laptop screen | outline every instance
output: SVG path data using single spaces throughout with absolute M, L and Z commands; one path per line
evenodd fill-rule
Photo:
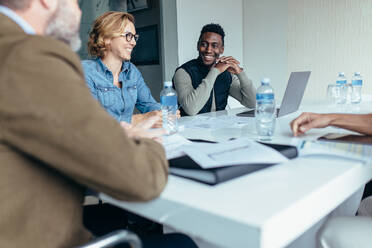
M 303 71 L 299 72 L 293 72 L 291 73 L 281 105 L 280 109 L 278 113 L 278 117 L 297 111 L 302 100 L 307 83 L 310 76 L 311 71 Z
M 292 72 L 288 81 L 284 96 L 281 105 L 280 109 L 277 109 L 277 117 L 283 116 L 297 111 L 302 100 L 307 83 L 311 73 L 310 71 L 302 71 L 298 72 Z M 237 116 L 254 117 L 254 110 L 250 110 L 240 113 L 238 113 Z

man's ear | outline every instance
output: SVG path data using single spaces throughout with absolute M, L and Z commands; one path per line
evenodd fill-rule
M 57 9 L 58 3 L 59 0 L 36 0 L 39 1 L 42 6 L 50 11 L 54 12 Z
M 220 54 L 223 54 L 224 52 L 224 45 L 222 45 L 221 52 Z

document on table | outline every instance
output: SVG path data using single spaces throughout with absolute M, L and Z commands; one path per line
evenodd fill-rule
M 167 136 L 163 136 L 163 146 L 166 152 L 166 157 L 168 160 L 171 159 L 185 155 L 183 151 L 182 147 L 186 145 L 190 145 L 194 142 L 192 142 L 177 133 L 172 135 Z
M 276 150 L 246 138 L 239 138 L 234 140 L 211 144 L 209 143 L 193 143 L 193 146 L 188 145 L 182 147 L 183 152 L 193 159 L 197 163 L 204 169 L 243 164 L 274 164 L 283 162 L 289 160 Z
M 327 155 L 340 157 L 348 159 L 353 159 L 363 161 L 372 161 L 372 145 L 361 144 L 340 142 L 318 141 L 302 141 L 300 145 L 298 151 L 299 149 L 300 156 L 321 155 Z
M 241 117 L 235 116 L 222 116 L 218 117 L 200 116 L 195 116 L 192 120 L 185 122 L 185 127 L 187 128 L 198 129 L 218 129 L 225 128 L 238 127 L 249 124 L 254 124 L 254 119 L 252 118 Z

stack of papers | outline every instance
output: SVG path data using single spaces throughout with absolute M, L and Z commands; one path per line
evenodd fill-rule
M 180 135 L 176 133 L 176 134 L 165 136 L 163 136 L 163 146 L 166 152 L 166 157 L 168 160 L 186 155 L 183 151 L 183 147 L 189 145 L 193 144 L 193 142 L 192 142 Z
M 372 145 L 361 144 L 353 143 L 337 142 L 321 141 L 302 141 L 298 148 L 300 156 L 321 155 L 326 155 L 340 157 L 346 159 L 352 159 L 361 161 L 365 162 L 372 161 Z
M 170 159 L 186 155 L 189 157 L 203 168 L 207 169 L 227 166 L 245 164 L 275 164 L 287 161 L 289 159 L 274 149 L 256 142 L 248 138 L 239 138 L 234 140 L 217 143 L 198 143 L 189 141 L 178 134 L 165 137 L 164 147 L 166 151 L 167 158 Z
M 275 164 L 287 161 L 288 159 L 279 152 L 267 146 L 258 143 L 247 138 L 240 138 L 234 140 L 211 144 L 212 143 L 201 143 L 183 147 L 183 152 L 190 157 L 204 169 L 214 168 L 227 166 L 245 164 Z
M 229 128 L 240 127 L 244 125 L 250 124 L 254 124 L 254 118 L 239 117 L 234 115 L 235 116 L 224 116 L 214 117 L 204 116 L 200 115 L 202 116 L 196 116 L 192 118 L 192 120 L 184 122 L 185 128 L 194 129 L 216 129 Z

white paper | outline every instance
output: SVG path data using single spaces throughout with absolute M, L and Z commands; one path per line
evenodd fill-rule
M 298 148 L 300 156 L 321 155 L 326 155 L 335 156 L 347 159 L 351 159 L 363 161 L 372 161 L 371 153 L 372 155 L 372 145 L 366 145 L 362 144 L 338 142 L 316 141 L 302 141 Z
M 240 138 L 235 140 L 212 144 L 208 143 L 202 143 L 194 144 L 191 146 L 182 146 L 183 152 L 184 152 L 203 168 L 213 168 L 226 166 L 252 163 L 250 164 L 265 163 L 279 163 L 289 160 L 276 150 L 256 142 L 248 138 Z
M 254 118 L 241 117 L 237 116 L 233 115 L 235 116 L 221 116 L 217 117 L 201 116 L 196 116 L 191 119 L 191 120 L 184 122 L 184 124 L 186 128 L 197 129 L 220 129 L 224 128 L 241 127 L 242 125 L 246 125 L 250 123 L 254 125 Z
M 192 142 L 180 135 L 176 133 L 176 134 L 171 135 L 167 136 L 163 136 L 163 146 L 166 152 L 166 157 L 168 160 L 174 158 L 182 156 L 186 154 L 182 151 L 182 146 L 192 144 Z

